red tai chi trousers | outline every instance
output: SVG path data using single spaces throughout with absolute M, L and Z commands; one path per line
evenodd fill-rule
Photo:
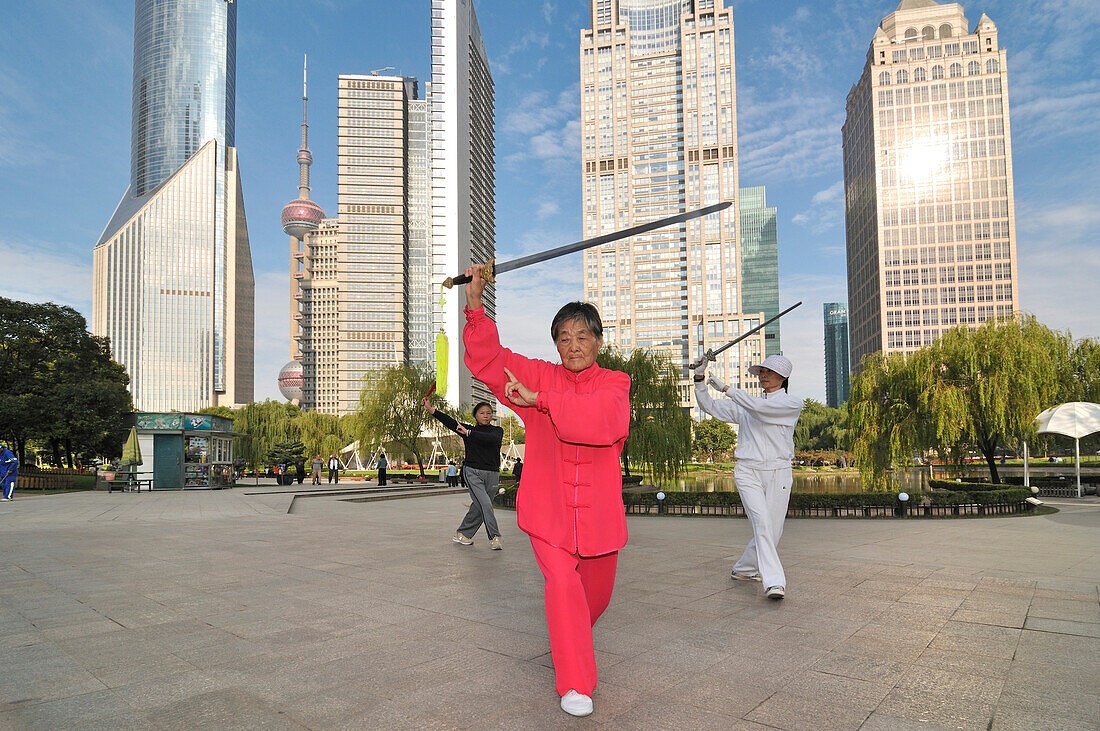
M 548 630 L 556 679 L 556 690 L 561 696 L 571 689 L 590 697 L 598 680 L 594 653 L 592 627 L 608 605 L 612 594 L 617 564 L 617 552 L 593 557 L 583 557 L 530 536 L 535 558 L 545 578 L 544 596 Z

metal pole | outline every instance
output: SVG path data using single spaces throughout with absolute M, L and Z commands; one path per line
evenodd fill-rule
M 1076 466 L 1077 496 L 1079 499 L 1081 496 L 1080 463 L 1079 438 L 1075 437 L 1075 460 Z
M 1030 487 L 1029 474 L 1029 461 L 1028 446 L 1025 440 L 1023 453 L 1024 462 L 1024 483 L 1025 487 Z

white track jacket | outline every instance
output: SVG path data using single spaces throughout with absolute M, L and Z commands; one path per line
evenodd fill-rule
M 781 390 L 757 398 L 742 390 L 730 388 L 725 399 L 715 400 L 710 396 L 706 382 L 695 383 L 696 400 L 701 409 L 716 418 L 739 425 L 735 456 L 740 464 L 756 469 L 772 470 L 790 467 L 794 456 L 793 431 L 803 406 L 803 401 Z

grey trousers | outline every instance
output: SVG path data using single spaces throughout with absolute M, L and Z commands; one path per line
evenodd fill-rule
M 473 502 L 457 531 L 468 538 L 473 538 L 483 522 L 490 539 L 500 535 L 492 505 L 490 495 L 496 493 L 499 481 L 499 472 L 463 467 L 463 476 Z

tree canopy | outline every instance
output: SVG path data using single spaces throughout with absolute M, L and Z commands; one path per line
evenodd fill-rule
M 629 436 L 624 446 L 622 458 L 625 471 L 629 476 L 632 463 L 649 466 L 657 480 L 676 478 L 691 455 L 691 438 L 692 420 L 680 403 L 679 371 L 666 353 L 636 348 L 628 354 L 611 347 L 600 350 L 596 362 L 602 367 L 626 372 L 631 378 L 630 392 L 631 414 Z
M 415 457 L 422 477 L 424 472 L 421 437 L 427 424 L 434 419 L 420 407 L 420 403 L 435 381 L 435 374 L 425 366 L 398 365 L 370 373 L 367 377 L 367 382 L 361 393 L 357 424 L 357 434 L 362 446 L 381 443 L 395 442 L 403 447 Z M 434 393 L 431 398 L 433 406 L 440 409 L 445 406 L 443 399 Z
M 695 455 L 701 462 L 704 458 L 709 461 L 728 457 L 736 445 L 737 436 L 732 426 L 724 421 L 713 418 L 706 418 L 694 424 L 694 433 L 693 446 Z
M 127 388 L 129 379 L 122 366 L 112 360 L 108 339 L 89 334 L 85 318 L 72 308 L 51 303 L 35 304 L 0 298 L 0 370 L 5 380 L 0 392 L 0 437 L 12 441 L 22 462 L 26 462 L 25 450 L 28 440 L 38 440 L 52 447 L 55 462 L 60 463 L 64 455 L 71 467 L 74 455 L 117 456 L 126 436 L 125 418 L 132 410 L 132 401 Z
M 931 450 L 955 460 L 974 450 L 985 458 L 993 483 L 999 482 L 995 452 L 1006 444 L 1014 444 L 1034 436 L 1034 416 L 1064 397 L 1074 348 L 1069 338 L 1049 329 L 1027 314 L 1012 319 L 989 321 L 977 328 L 958 327 L 948 330 L 932 344 L 906 356 L 898 353 L 868 356 L 854 382 L 849 403 L 849 425 L 856 462 L 866 482 L 879 489 L 885 486 L 887 471 L 895 464 L 909 464 L 915 455 Z

